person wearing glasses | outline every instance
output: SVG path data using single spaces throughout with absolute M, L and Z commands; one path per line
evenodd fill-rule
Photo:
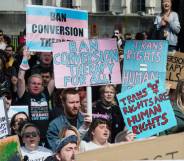
M 24 158 L 24 160 L 31 161 L 42 161 L 46 159 L 47 157 L 52 155 L 53 154 L 52 151 L 44 147 L 40 146 L 39 147 L 40 137 L 40 132 L 38 128 L 33 124 L 32 123 L 28 123 L 24 125 L 21 131 L 21 137 L 24 144 L 25 145 L 21 147 L 21 152 Z

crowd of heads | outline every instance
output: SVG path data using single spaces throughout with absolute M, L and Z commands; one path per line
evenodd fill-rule
M 10 131 L 10 135 L 19 135 L 23 155 L 24 153 L 24 160 L 28 160 L 37 157 L 37 160 L 40 156 L 48 161 L 51 160 L 59 161 L 74 161 L 76 153 L 108 146 L 112 143 L 126 141 L 133 141 L 136 135 L 126 129 L 116 98 L 117 91 L 119 90 L 119 86 L 110 84 L 97 87 L 92 87 L 92 95 L 95 99 L 92 106 L 93 113 L 91 117 L 87 114 L 88 110 L 87 103 L 87 93 L 85 87 L 78 88 L 56 89 L 53 83 L 54 79 L 52 60 L 52 52 L 39 52 L 27 54 L 23 48 L 25 40 L 21 41 L 20 47 L 15 51 L 10 39 L 0 30 L 0 96 L 4 99 L 5 110 L 8 114 L 12 105 L 17 105 L 19 106 L 23 104 L 28 106 L 28 113 L 24 112 L 19 112 L 15 114 L 9 119 Z M 115 29 L 112 38 L 116 38 L 118 50 L 120 54 L 120 61 L 123 61 L 123 53 L 125 42 L 131 40 L 145 40 L 149 39 L 150 34 L 146 31 L 136 33 L 134 37 L 131 33 L 125 33 L 123 36 L 118 29 Z M 180 110 L 184 113 L 184 81 L 182 80 L 178 82 L 175 92 L 175 101 Z M 162 13 L 163 15 L 169 10 L 171 10 L 171 0 L 162 0 Z M 26 64 L 29 68 L 22 68 L 21 66 Z M 167 21 L 163 18 L 163 23 Z M 40 148 L 44 145 L 45 149 Z M 40 114 L 38 111 L 41 109 Z

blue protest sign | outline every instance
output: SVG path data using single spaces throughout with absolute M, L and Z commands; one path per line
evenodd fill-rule
M 124 60 L 122 76 L 122 90 L 124 91 L 131 88 L 136 85 L 154 79 L 160 79 L 160 81 L 164 81 L 165 83 L 166 75 L 166 68 L 167 58 L 168 46 L 168 42 L 164 40 L 148 40 L 140 41 L 136 40 L 132 40 L 126 42 L 124 50 Z
M 151 136 L 174 126 L 177 124 L 176 121 L 172 107 L 170 103 L 169 97 L 165 89 L 159 80 L 152 80 L 139 85 L 138 85 L 125 92 L 123 92 L 117 95 L 118 100 L 123 117 L 127 128 L 137 135 L 136 139 L 137 138 L 143 138 Z

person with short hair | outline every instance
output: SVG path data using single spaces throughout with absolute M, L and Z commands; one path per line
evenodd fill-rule
M 44 70 L 51 71 L 51 75 L 52 77 L 53 69 L 52 60 L 53 60 L 52 56 L 52 52 L 41 52 L 36 54 L 39 55 L 39 64 L 34 65 L 31 69 L 31 74 L 41 74 L 41 71 Z
M 48 88 L 47 87 L 52 78 L 52 74 L 51 70 L 46 70 L 48 69 L 43 68 L 41 71 L 40 75 L 42 76 L 43 84 L 44 88 Z
M 73 135 L 69 135 L 69 136 L 62 138 L 58 140 L 57 139 L 56 146 L 55 155 L 51 156 L 44 160 L 47 161 L 75 161 L 75 155 L 78 151 L 78 145 L 77 147 L 78 140 L 77 136 Z
M 27 87 L 26 85 L 25 76 L 26 72 L 29 68 L 28 61 L 29 56 L 30 58 L 30 53 L 25 48 L 23 54 L 24 56 L 19 70 L 18 77 L 18 87 L 17 92 L 19 99 L 17 102 L 18 105 L 28 105 L 30 120 L 38 126 L 41 132 L 40 134 L 41 139 L 41 143 L 46 144 L 47 144 L 46 134 L 50 119 L 49 101 L 49 97 L 52 93 L 54 88 L 54 80 L 50 81 L 47 88 L 43 88 L 43 83 L 42 76 L 39 74 L 33 74 L 28 78 Z
M 24 146 L 21 147 L 21 152 L 24 157 L 25 158 L 29 161 L 42 160 L 42 161 L 53 154 L 52 151 L 44 147 L 40 146 L 39 147 L 40 137 L 40 132 L 38 128 L 33 124 L 32 123 L 28 123 L 24 125 L 21 131 L 21 135 Z
M 71 125 L 77 128 L 79 131 L 81 135 L 81 138 L 83 138 L 87 131 L 91 122 L 91 117 L 88 115 L 87 114 L 83 115 L 81 113 L 79 110 L 80 110 L 80 100 L 79 91 L 73 88 L 68 88 L 70 89 L 64 89 L 61 96 L 63 107 L 64 109 L 61 115 L 56 118 L 52 121 L 50 122 L 47 133 L 47 139 L 50 146 L 53 151 L 54 151 L 56 147 L 55 143 L 57 139 L 59 139 L 58 135 L 59 133 L 65 126 L 70 125 Z
M 102 118 L 110 121 L 111 125 L 111 138 L 110 142 L 113 143 L 114 143 L 115 136 L 121 131 L 123 131 L 125 126 L 124 120 L 121 113 L 120 108 L 117 104 L 116 99 L 115 101 L 116 88 L 114 85 L 111 84 L 107 85 L 101 86 L 100 91 L 100 97 L 102 97 L 93 104 L 92 113 L 93 113 L 92 115 L 93 119 L 98 118 Z
M 89 142 L 81 141 L 80 146 L 80 152 L 83 152 L 96 149 L 99 148 L 106 147 L 110 145 L 109 141 L 110 135 L 110 129 L 111 127 L 109 123 L 106 119 L 94 119 L 89 129 L 90 140 Z

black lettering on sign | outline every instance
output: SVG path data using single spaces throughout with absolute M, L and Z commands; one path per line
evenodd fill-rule
M 178 151 L 172 151 L 174 152 L 169 152 L 164 154 L 164 155 L 159 154 L 155 156 L 152 158 L 144 158 L 139 160 L 161 160 L 165 159 L 163 160 L 167 159 L 172 160 L 176 158 L 175 155 L 176 154 L 180 152 Z
M 53 21 L 66 22 L 66 14 L 62 13 L 58 13 L 52 12 L 50 14 L 50 20 Z

